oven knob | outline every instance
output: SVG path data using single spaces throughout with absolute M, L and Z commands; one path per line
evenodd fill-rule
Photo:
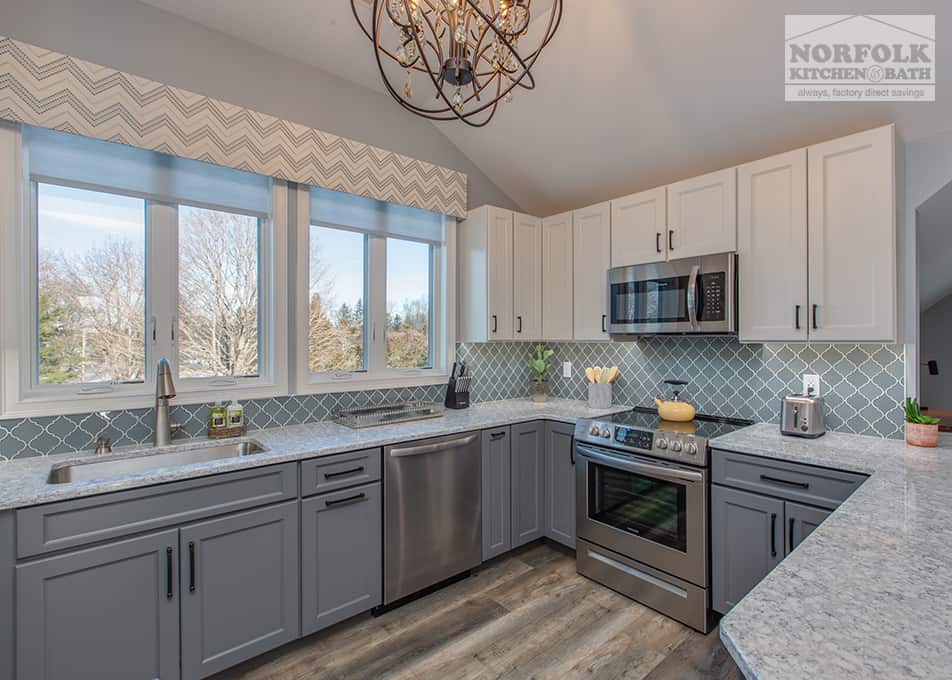
M 601 430 L 601 437 L 604 438 L 610 438 L 611 434 L 611 430 L 606 427 Z
M 656 440 L 656 447 L 663 450 L 668 448 L 668 442 L 665 438 L 660 438 Z
M 681 451 L 682 449 L 682 445 L 681 441 L 676 440 L 671 443 L 671 450 L 676 453 Z
M 597 425 L 592 425 L 592 426 L 590 430 L 590 434 L 593 436 L 599 436 L 600 430 L 599 426 Z
M 692 455 L 696 455 L 698 452 L 698 448 L 696 444 L 692 442 L 689 442 L 685 444 L 684 450 L 687 454 Z

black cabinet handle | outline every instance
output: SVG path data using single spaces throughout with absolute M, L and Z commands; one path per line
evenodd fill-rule
M 760 477 L 761 480 L 769 483 L 779 484 L 802 489 L 809 489 L 809 483 L 803 482 L 792 481 L 761 474 Z
M 523 324 L 521 315 L 516 317 L 518 324 L 517 333 L 522 333 L 523 329 Z
M 569 449 L 570 455 L 570 462 L 573 467 L 576 463 L 576 460 L 574 444 L 572 444 Z
M 490 436 L 491 440 L 498 440 L 504 437 L 506 433 L 503 431 L 501 432 L 491 433 Z
M 795 518 L 790 518 L 789 525 L 788 552 L 792 552 L 794 549 L 794 538 Z
M 657 231 L 656 236 L 656 250 L 658 254 L 662 253 L 662 249 L 661 242 L 662 233 Z
M 668 248 L 669 252 L 674 250 L 673 241 L 674 230 L 669 230 L 668 235 Z
M 777 517 L 776 513 L 771 513 L 770 517 L 771 525 L 770 534 L 771 532 L 771 557 L 776 557 L 776 521 Z
M 801 305 L 795 305 L 795 329 L 800 331 L 800 315 Z
M 817 317 L 818 305 L 813 303 L 812 308 L 812 327 L 814 330 L 818 329 Z
M 362 492 L 351 496 L 340 499 L 325 501 L 325 507 L 331 507 L 361 501 L 366 499 L 366 494 Z
M 497 318 L 496 314 L 491 316 L 492 322 L 492 332 L 496 334 L 498 326 L 497 322 Z
M 188 542 L 189 562 L 189 591 L 193 593 L 196 589 L 195 557 L 195 546 L 194 542 Z
M 347 476 L 363 472 L 365 468 L 362 466 L 338 472 L 324 472 L 324 479 L 331 479 L 339 477 Z
M 166 553 L 167 588 L 167 599 L 171 600 L 174 594 L 173 591 L 173 549 L 167 546 Z
M 603 314 L 602 317 L 602 327 L 601 329 L 603 333 L 608 331 L 607 330 L 607 315 Z

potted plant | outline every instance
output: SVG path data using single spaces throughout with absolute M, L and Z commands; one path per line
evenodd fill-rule
M 923 447 L 936 447 L 938 442 L 939 425 L 940 419 L 924 415 L 916 399 L 907 398 L 904 406 L 905 412 L 905 439 L 908 444 Z
M 553 350 L 545 348 L 544 345 L 538 344 L 535 348 L 535 355 L 529 359 L 529 368 L 531 372 L 531 377 L 529 385 L 530 396 L 533 401 L 538 402 L 543 402 L 547 401 L 549 391 L 548 374 L 550 366 L 549 361 L 554 354 Z

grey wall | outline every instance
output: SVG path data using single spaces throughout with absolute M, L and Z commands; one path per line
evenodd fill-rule
M 0 5 L 0 33 L 19 40 L 209 96 L 467 173 L 469 178 L 469 207 L 488 203 L 514 209 L 521 209 L 430 123 L 401 109 L 389 96 L 352 84 L 316 68 L 288 59 L 133 0 L 1 0 Z
M 934 360 L 938 360 L 940 373 L 936 376 L 929 375 L 926 367 L 920 366 L 920 400 L 922 405 L 935 409 L 952 410 L 952 295 L 948 295 L 933 306 L 923 311 L 920 318 L 920 363 Z

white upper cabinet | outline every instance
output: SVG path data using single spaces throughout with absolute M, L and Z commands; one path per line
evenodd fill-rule
M 894 341 L 896 336 L 896 232 L 894 126 L 890 125 L 808 147 L 808 179 L 810 338 L 816 341 Z
M 579 340 L 609 340 L 607 329 L 608 298 L 607 291 L 607 273 L 611 265 L 611 230 L 610 226 L 611 212 L 610 204 L 605 202 L 573 212 L 574 288 L 574 339 Z
M 458 329 L 460 342 L 484 342 L 490 340 L 513 340 L 513 212 L 492 206 L 484 206 L 469 211 L 467 218 L 457 226 Z
M 736 168 L 730 168 L 672 184 L 667 187 L 667 234 L 668 246 L 667 259 L 671 260 L 727 252 L 735 252 L 737 243 L 736 192 Z
M 573 216 L 572 211 L 542 219 L 542 337 L 546 340 L 572 340 L 574 332 L 573 309 L 574 290 L 573 283 Z
M 513 225 L 513 212 L 491 207 L 489 208 L 488 247 L 489 271 L 488 281 L 489 317 L 489 339 L 509 340 L 513 339 Z
M 666 187 L 662 187 L 641 192 L 611 201 L 611 267 L 617 267 L 665 261 L 667 242 L 666 197 Z
M 513 335 L 515 339 L 537 340 L 542 338 L 542 220 L 528 215 L 515 213 L 513 225 Z
M 738 168 L 739 335 L 742 342 L 805 341 L 808 333 L 807 270 L 807 149 L 800 149 L 743 165 Z

